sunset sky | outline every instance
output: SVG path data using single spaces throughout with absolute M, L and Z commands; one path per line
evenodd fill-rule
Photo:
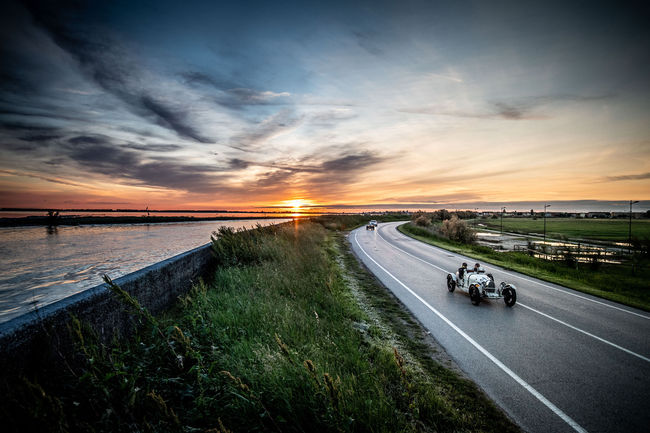
M 0 207 L 78 207 L 212 209 L 304 204 L 357 206 L 362 205 L 492 207 L 499 203 L 590 200 L 624 202 L 642 200 L 640 211 L 650 205 L 650 10 L 627 2 L 401 1 L 243 2 L 133 1 L 8 2 L 0 19 Z

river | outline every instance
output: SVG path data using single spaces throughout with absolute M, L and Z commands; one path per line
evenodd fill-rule
M 188 222 L 151 224 L 129 224 L 44 227 L 14 227 L 0 228 L 0 323 L 102 283 L 102 275 L 106 274 L 114 279 L 210 242 L 210 235 L 221 227 L 249 228 L 259 224 L 264 225 L 280 223 L 289 219 L 272 219 Z

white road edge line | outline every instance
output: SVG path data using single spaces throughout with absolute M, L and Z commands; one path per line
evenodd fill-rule
M 648 316 L 631 311 L 609 304 L 583 296 L 573 293 L 533 280 L 527 278 L 522 276 L 513 274 L 501 268 L 493 268 L 503 273 L 532 283 L 537 284 L 550 289 L 561 292 L 565 294 L 579 298 L 617 310 L 640 317 L 650 321 L 650 316 Z M 427 244 L 407 236 L 407 238 L 412 239 L 425 245 L 429 245 L 430 246 L 438 249 L 442 249 L 442 248 Z M 460 256 L 458 253 L 450 252 L 458 256 Z
M 561 320 L 519 302 L 517 304 L 532 311 L 557 322 L 568 327 L 584 334 L 604 343 L 628 353 L 645 361 L 650 362 L 650 359 L 623 347 L 590 333 Z M 433 264 L 395 246 L 389 242 L 378 232 L 379 236 L 389 245 L 398 250 L 420 261 L 444 272 L 449 272 Z
M 360 244 L 357 238 L 357 233 L 355 230 L 355 241 L 362 252 L 376 265 L 403 287 L 424 305 L 464 338 L 498 367 L 507 374 L 536 398 L 577 432 L 583 433 L 587 433 L 587 431 L 530 385 L 484 348 L 432 306 L 372 258 L 363 248 Z

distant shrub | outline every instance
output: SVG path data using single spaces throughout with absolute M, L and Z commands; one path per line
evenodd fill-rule
M 460 219 L 455 215 L 448 219 L 444 220 L 439 230 L 441 235 L 451 240 L 469 244 L 475 243 L 476 239 L 476 233 L 472 228 L 468 226 L 466 222 Z
M 414 221 L 416 225 L 423 227 L 427 227 L 431 225 L 431 219 L 424 215 L 420 215 Z

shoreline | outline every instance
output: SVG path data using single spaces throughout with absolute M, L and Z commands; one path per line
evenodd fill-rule
M 231 216 L 205 217 L 183 216 L 99 216 L 65 217 L 60 217 L 53 219 L 47 216 L 28 216 L 30 217 L 8 218 L 0 218 L 0 227 L 44 226 L 46 227 L 63 226 L 91 225 L 106 224 L 141 224 L 146 223 L 151 224 L 177 222 L 191 222 L 214 221 L 268 219 L 284 218 L 277 216 L 257 216 L 253 217 Z M 292 219 L 310 217 L 306 215 L 287 217 Z

